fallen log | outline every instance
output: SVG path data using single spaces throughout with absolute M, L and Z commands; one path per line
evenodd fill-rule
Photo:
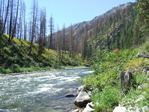
M 149 54 L 145 54 L 139 53 L 137 55 L 138 58 L 142 58 L 140 57 L 145 58 L 149 58 Z

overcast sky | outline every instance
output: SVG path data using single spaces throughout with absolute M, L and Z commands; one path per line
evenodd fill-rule
M 130 2 L 134 2 L 137 0 L 38 0 L 39 7 L 42 8 L 46 8 L 47 14 L 47 20 L 49 21 L 50 16 L 52 15 L 54 19 L 54 23 L 57 28 L 57 24 L 61 29 L 63 25 L 64 23 L 66 27 L 70 25 L 73 24 L 80 22 L 92 20 L 95 16 L 98 16 L 106 12 L 112 8 L 120 5 L 126 3 Z M 26 6 L 28 10 L 31 8 L 32 0 L 24 0 L 26 4 Z M 30 12 L 26 13 L 29 14 L 29 13 Z

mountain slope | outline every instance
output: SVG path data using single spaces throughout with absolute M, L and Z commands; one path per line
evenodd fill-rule
M 101 49 L 105 49 L 112 50 L 118 48 L 120 48 L 119 49 L 132 47 L 133 45 L 140 44 L 143 41 L 139 38 L 141 37 L 136 36 L 137 34 L 136 30 L 133 29 L 137 28 L 136 29 L 138 28 L 136 24 L 137 12 L 135 8 L 133 7 L 135 7 L 137 3 L 127 3 L 114 8 L 110 10 L 104 14 L 96 17 L 92 20 L 90 21 L 86 21 L 72 25 L 71 27 L 73 28 L 74 32 L 75 41 L 77 44 L 75 45 L 82 47 L 79 50 L 78 48 L 78 52 L 81 52 L 81 49 L 83 49 L 83 42 L 83 41 L 87 41 L 87 45 L 84 47 L 91 46 L 98 47 Z M 69 26 L 66 30 L 67 37 L 69 37 L 70 28 Z M 139 42 L 141 42 L 140 43 L 136 43 Z M 137 42 L 135 41 L 138 40 Z
M 11 43 L 8 43 L 8 35 L 4 34 L 3 36 L 0 36 L 0 73 L 4 73 L 19 72 L 25 72 L 29 71 L 38 70 L 48 69 L 55 68 L 59 67 L 63 65 L 67 66 L 68 65 L 77 65 L 82 63 L 80 56 L 77 55 L 74 59 L 70 58 L 68 52 L 63 52 L 63 56 L 62 54 L 63 59 L 60 62 L 59 58 L 59 54 L 56 51 L 42 47 L 41 51 L 40 49 L 39 51 L 40 47 L 38 44 L 34 43 L 33 42 L 33 47 L 32 52 L 30 55 L 29 52 L 30 42 L 28 41 L 23 40 L 15 38 L 14 37 L 12 41 L 11 39 Z M 42 49 L 42 54 L 41 52 Z

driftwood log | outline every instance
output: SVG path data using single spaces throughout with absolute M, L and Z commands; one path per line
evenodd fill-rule
M 139 53 L 137 55 L 138 58 L 142 58 L 140 57 L 145 58 L 149 58 L 149 54 L 145 54 Z

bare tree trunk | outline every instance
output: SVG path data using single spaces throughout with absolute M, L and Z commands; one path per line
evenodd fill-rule
M 58 54 L 59 62 L 59 64 L 62 60 L 62 51 L 61 53 L 62 46 L 61 33 L 62 32 L 58 29 L 60 28 L 57 29 L 58 33 L 57 31 L 56 42 L 56 49 Z
M 29 50 L 29 54 L 31 55 L 33 44 L 33 42 L 36 37 L 35 38 L 36 34 L 36 26 L 37 18 L 36 14 L 38 11 L 37 12 L 38 8 L 38 5 L 36 0 L 33 0 L 33 4 L 32 13 L 32 20 L 31 33 L 31 40 Z
M 73 57 L 73 53 L 74 43 L 74 33 L 72 25 L 70 26 L 69 37 L 69 53 L 70 57 Z
M 38 41 L 39 46 L 38 51 L 38 55 L 41 55 L 44 51 L 45 42 L 46 34 L 46 10 L 41 10 L 40 17 L 40 31 Z
M 53 21 L 53 17 L 51 15 L 50 22 L 50 26 L 49 24 L 50 30 L 50 37 L 49 41 L 50 39 L 50 43 L 49 47 L 50 49 L 54 49 L 53 44 L 53 34 L 54 26 Z
M 10 0 L 8 0 L 7 3 L 6 13 L 5 14 L 4 21 L 1 33 L 2 35 L 5 31 L 6 24 L 9 12 L 10 4 Z
M 63 44 L 62 48 L 66 53 L 66 35 L 65 26 L 64 24 L 62 32 L 63 34 Z
M 17 3 L 17 7 L 15 20 L 14 26 L 12 30 L 12 33 L 11 38 L 13 39 L 16 32 L 17 21 L 18 19 L 19 6 L 20 0 L 18 0 Z M 21 14 L 21 11 L 20 12 Z
M 14 0 L 11 0 L 10 11 L 11 11 L 10 14 L 9 27 L 9 35 L 8 42 L 10 42 L 12 33 L 12 29 L 13 25 L 12 27 L 13 21 L 13 11 L 14 7 L 13 9 L 14 4 L 13 6 Z

